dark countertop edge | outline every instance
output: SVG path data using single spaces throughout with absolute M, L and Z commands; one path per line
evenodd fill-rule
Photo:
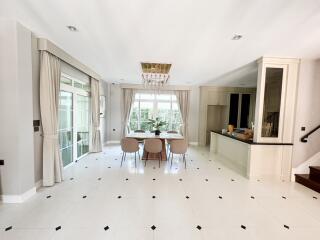
M 240 139 L 230 135 L 226 134 L 221 134 L 223 133 L 216 131 L 212 130 L 210 131 L 220 135 L 236 140 L 247 144 L 254 145 L 289 145 L 289 146 L 294 144 L 292 143 L 260 143 L 254 142 L 251 140 L 246 140 Z

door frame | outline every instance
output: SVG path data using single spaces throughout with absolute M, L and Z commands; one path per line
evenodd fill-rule
M 72 130 L 73 128 L 73 150 L 72 154 L 73 154 L 72 158 L 72 162 L 64 167 L 65 168 L 66 168 L 72 165 L 75 161 L 79 160 L 85 156 L 89 153 L 89 151 L 81 156 L 77 158 L 77 150 L 78 152 L 77 145 L 77 124 L 76 126 L 77 120 L 77 116 L 76 112 L 77 108 L 77 99 L 78 95 L 85 96 L 89 97 L 89 140 L 90 142 L 91 130 L 91 117 L 90 119 L 91 113 L 91 100 L 90 96 L 91 96 L 90 92 L 87 91 L 73 86 L 74 81 L 82 83 L 81 82 L 83 81 L 74 78 L 64 73 L 61 73 L 61 77 L 62 76 L 71 80 L 71 85 L 60 83 L 60 91 L 64 91 L 67 92 L 72 93 L 73 115 Z

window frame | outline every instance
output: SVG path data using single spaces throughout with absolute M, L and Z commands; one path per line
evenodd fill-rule
M 151 115 L 158 115 L 159 111 L 159 103 L 169 103 L 170 105 L 170 118 L 168 122 L 167 129 L 168 130 L 176 130 L 172 129 L 174 116 L 173 111 L 173 104 L 177 104 L 179 112 L 180 112 L 177 99 L 176 100 L 176 95 L 173 93 L 157 93 L 141 92 L 137 92 L 134 97 L 134 101 L 133 105 L 137 103 L 138 107 L 137 120 L 137 129 L 141 129 L 141 103 L 145 102 L 146 103 L 152 103 L 152 110 Z M 146 94 L 155 96 L 152 98 L 154 99 L 148 99 L 142 98 L 141 100 L 141 94 Z M 167 100 L 163 99 L 158 99 L 159 97 L 158 96 L 160 95 L 169 95 L 170 99 Z M 130 127 L 131 118 L 131 115 L 133 110 L 133 106 L 130 113 L 129 124 Z M 181 125 L 182 123 L 181 112 L 180 117 L 179 121 Z M 181 129 L 176 129 L 179 133 Z

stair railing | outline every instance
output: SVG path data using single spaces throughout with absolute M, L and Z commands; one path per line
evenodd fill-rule
M 300 140 L 302 141 L 300 142 L 307 143 L 307 140 L 310 135 L 317 131 L 320 127 L 320 125 L 319 125 L 312 130 L 303 136 L 302 136 Z

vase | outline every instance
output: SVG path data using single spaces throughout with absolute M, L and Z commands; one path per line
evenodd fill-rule
M 159 131 L 161 130 L 155 130 L 155 135 L 158 136 L 159 136 L 161 132 Z

